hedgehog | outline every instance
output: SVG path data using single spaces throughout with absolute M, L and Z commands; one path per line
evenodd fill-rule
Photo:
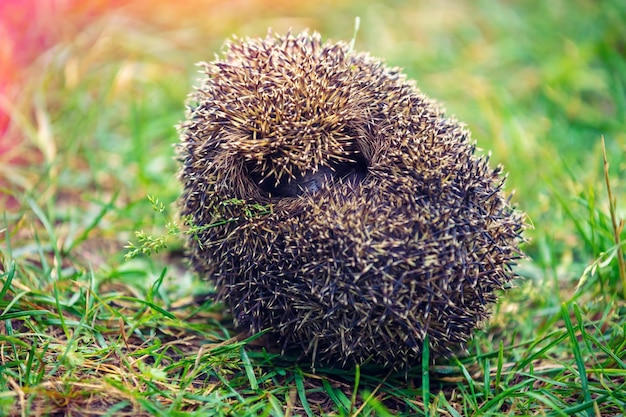
M 392 68 L 368 54 L 354 51 L 350 43 L 323 41 L 319 33 L 276 35 L 270 31 L 265 38 L 230 39 L 214 61 L 200 63 L 204 77 L 188 99 L 185 119 L 179 126 L 178 156 L 182 188 L 180 212 L 190 225 L 187 245 L 191 269 L 214 285 L 216 296 L 231 312 L 236 326 L 252 333 L 264 331 L 282 353 L 308 359 L 313 366 L 346 367 L 370 363 L 398 369 L 418 365 L 427 340 L 431 358 L 451 356 L 465 347 L 474 330 L 488 319 L 491 305 L 516 276 L 513 267 L 520 258 L 524 218 L 503 191 L 505 177 L 500 166 L 490 169 L 487 156 L 479 155 L 465 125 L 445 115 L 443 108 L 420 91 L 398 68 Z

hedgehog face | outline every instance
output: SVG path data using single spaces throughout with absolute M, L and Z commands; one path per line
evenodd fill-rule
M 228 305 L 237 321 L 254 332 L 269 328 L 283 351 L 299 351 L 315 364 L 340 365 L 359 364 L 369 360 L 397 368 L 419 361 L 425 335 L 429 336 L 433 354 L 447 355 L 462 346 L 475 327 L 488 316 L 488 306 L 513 276 L 511 265 L 521 255 L 518 249 L 523 222 L 521 214 L 511 209 L 501 191 L 500 168 L 490 169 L 485 158 L 475 156 L 469 134 L 395 69 L 388 68 L 367 54 L 353 53 L 345 43 L 323 44 L 318 34 L 272 37 L 228 43 L 225 57 L 204 65 L 207 77 L 191 97 L 187 119 L 181 126 L 179 153 L 184 190 L 181 199 L 182 215 L 189 216 L 200 231 L 188 240 L 191 264 L 198 273 L 217 284 L 220 299 Z

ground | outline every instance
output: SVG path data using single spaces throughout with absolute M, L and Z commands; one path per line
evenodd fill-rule
M 105 0 L 49 2 L 34 0 L 7 0 L 0 7 L 0 243 L 0 415 L 126 415 L 141 416 L 272 415 L 382 415 L 482 416 L 487 415 L 614 416 L 626 413 L 626 281 L 623 220 L 626 216 L 626 5 L 621 1 L 388 1 L 238 1 L 194 0 L 185 2 Z M 481 150 L 509 173 L 506 190 L 515 206 L 527 213 L 531 226 L 525 233 L 527 258 L 516 267 L 519 278 L 494 307 L 492 318 L 457 357 L 402 372 L 368 368 L 315 370 L 266 348 L 261 335 L 249 337 L 235 329 L 227 311 L 212 299 L 211 287 L 188 271 L 174 203 L 180 191 L 173 145 L 179 139 L 174 126 L 184 118 L 184 100 L 199 76 L 195 62 L 213 59 L 226 37 L 264 36 L 269 26 L 279 33 L 307 28 L 319 31 L 325 39 L 350 41 L 355 35 L 355 17 L 360 20 L 354 46 L 403 69 L 427 95 L 446 105 L 447 113 L 466 123 Z

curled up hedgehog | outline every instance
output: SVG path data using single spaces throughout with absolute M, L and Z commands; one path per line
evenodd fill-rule
M 347 43 L 323 43 L 318 33 L 228 41 L 223 57 L 203 65 L 206 77 L 190 97 L 185 121 L 179 127 L 181 139 L 178 149 L 182 184 L 181 211 L 194 227 L 188 242 L 191 265 L 196 272 L 216 285 L 219 299 L 227 305 L 238 325 L 255 332 L 265 329 L 283 352 L 296 352 L 314 365 L 347 366 L 371 362 L 399 369 L 419 362 L 427 335 L 432 357 L 449 355 L 463 346 L 474 329 L 488 317 L 490 305 L 515 275 L 511 267 L 522 255 L 519 249 L 525 216 L 511 207 L 502 190 L 504 181 L 500 167 L 490 168 L 486 157 L 477 156 L 468 131 L 457 121 L 444 117 L 444 112 L 397 69 L 390 68 L 368 54 L 354 52 Z

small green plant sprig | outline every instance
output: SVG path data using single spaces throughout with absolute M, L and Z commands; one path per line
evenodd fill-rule
M 201 226 L 193 224 L 192 216 L 187 216 L 182 219 L 182 227 L 180 222 L 171 218 L 166 211 L 166 206 L 161 200 L 156 197 L 151 195 L 146 196 L 151 205 L 152 209 L 164 223 L 164 230 L 162 233 L 153 235 L 149 234 L 142 230 L 135 231 L 136 242 L 131 241 L 124 247 L 129 250 L 125 255 L 125 260 L 133 259 L 141 255 L 148 256 L 158 253 L 167 248 L 171 240 L 183 234 L 195 235 L 209 228 L 220 226 L 227 223 L 239 221 L 241 217 L 222 218 L 218 216 L 216 221 L 206 225 Z M 271 206 L 254 203 L 249 203 L 243 200 L 237 199 L 228 199 L 220 203 L 221 206 L 236 206 L 240 207 L 245 219 L 266 215 L 271 213 Z
M 153 211 L 161 218 L 165 220 L 165 232 L 157 235 L 152 235 L 145 232 L 143 230 L 135 231 L 136 243 L 130 242 L 124 247 L 129 250 L 125 255 L 125 260 L 133 259 L 140 255 L 150 256 L 151 254 L 159 252 L 167 247 L 170 239 L 180 234 L 181 230 L 180 224 L 177 221 L 169 219 L 166 213 L 166 205 L 156 197 L 148 194 L 147 198 L 151 205 Z

